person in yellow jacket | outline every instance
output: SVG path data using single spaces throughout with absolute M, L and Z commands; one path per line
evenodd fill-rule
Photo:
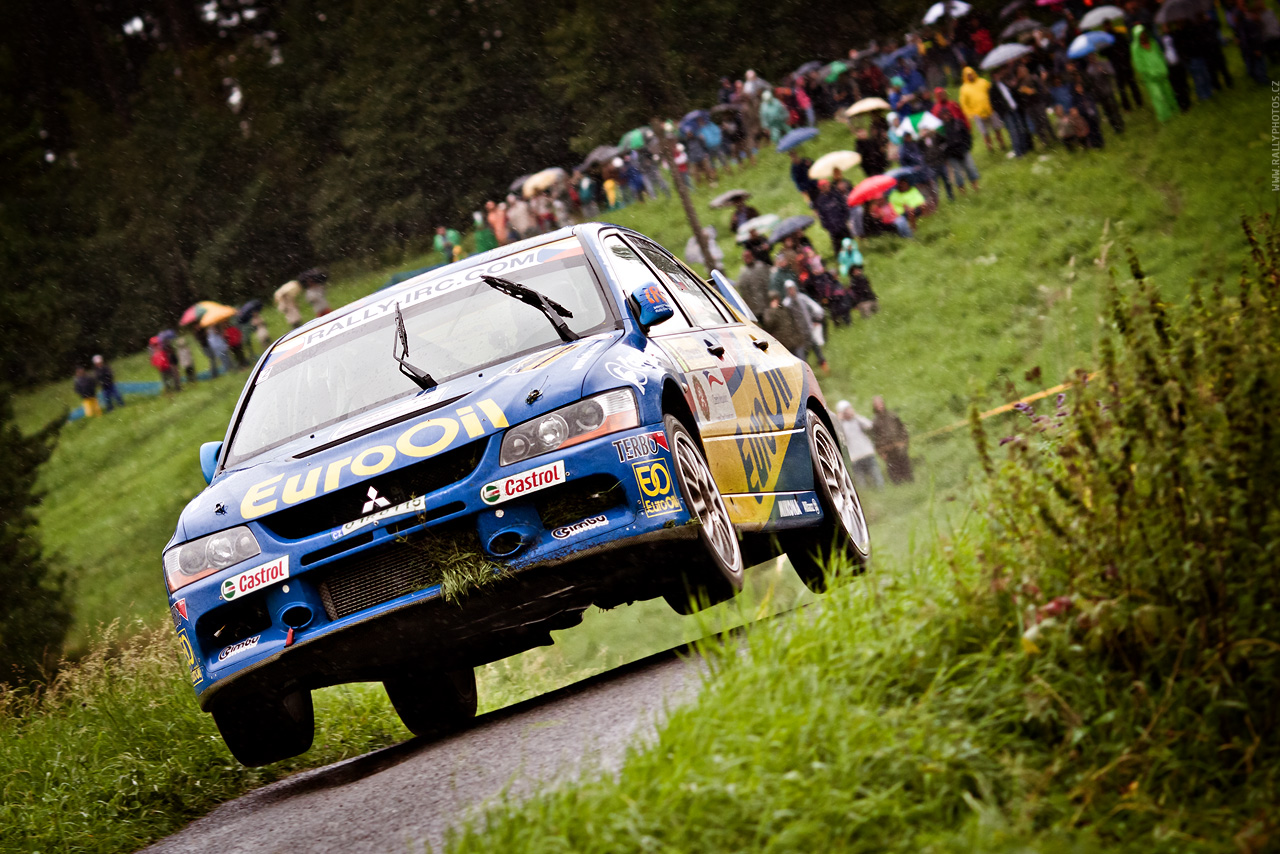
M 998 115 L 993 110 L 989 97 L 990 81 L 979 77 L 972 67 L 965 67 L 962 72 L 963 82 L 959 90 L 959 103 L 964 113 L 980 131 L 989 151 L 994 151 L 991 138 L 993 134 L 1001 152 L 1006 151 L 1006 145 L 1002 134 L 1003 124 Z

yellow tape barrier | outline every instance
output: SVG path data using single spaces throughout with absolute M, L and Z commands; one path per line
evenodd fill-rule
M 978 416 L 982 420 L 1011 411 L 1020 404 L 1032 402 L 1065 391 L 1075 383 L 1068 382 L 1031 394 L 1013 402 L 1002 405 L 982 413 Z M 920 438 L 927 439 L 946 434 L 970 424 L 968 418 L 953 424 L 926 433 Z M 1096 371 L 1088 375 L 1087 381 L 1091 381 L 1101 373 Z

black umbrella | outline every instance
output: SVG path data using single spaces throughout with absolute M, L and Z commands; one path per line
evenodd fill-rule
M 712 199 L 709 205 L 712 208 L 720 208 L 725 207 L 731 204 L 737 199 L 746 199 L 752 194 L 748 191 L 743 189 L 734 189 L 725 192 Z
M 825 63 L 814 60 L 805 63 L 794 71 L 792 74 L 796 76 L 803 75 L 816 71 L 824 67 Z
M 588 169 L 596 165 L 601 165 L 610 161 L 621 154 L 621 150 L 615 146 L 605 145 L 601 145 L 592 150 L 588 155 L 580 168 Z
M 1212 8 L 1212 3 L 1201 0 L 1166 0 L 1161 5 L 1154 18 L 1156 24 L 1161 25 L 1190 20 L 1195 20 Z
M 812 225 L 815 221 L 813 217 L 802 215 L 796 215 L 784 219 L 774 227 L 769 236 L 769 243 L 774 244 L 789 236 L 800 232 Z
M 236 316 L 237 322 L 242 324 L 248 323 L 254 314 L 262 310 L 263 306 L 263 302 L 258 299 L 252 299 L 242 305 L 239 310 Z
M 739 104 L 729 103 L 721 103 L 710 108 L 710 112 L 713 116 L 718 115 L 722 115 L 726 113 L 742 113 L 742 108 Z
M 1002 8 L 999 14 L 999 18 L 1003 19 L 1012 15 L 1026 5 L 1027 0 L 1014 0 Z

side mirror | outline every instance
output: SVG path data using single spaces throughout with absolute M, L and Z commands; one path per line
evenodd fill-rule
M 201 470 L 207 485 L 211 482 L 216 469 L 218 458 L 223 445 L 222 441 L 203 443 L 200 448 L 199 455 Z
M 647 332 L 650 328 L 667 320 L 674 315 L 674 310 L 659 287 L 653 283 L 638 287 L 630 293 L 630 297 L 637 309 L 637 320 L 643 331 Z

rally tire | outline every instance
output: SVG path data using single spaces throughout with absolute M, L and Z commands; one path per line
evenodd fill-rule
M 239 762 L 248 767 L 267 765 L 304 753 L 311 747 L 314 736 L 314 710 L 310 691 L 299 690 L 278 698 L 259 696 L 242 697 L 213 707 L 211 713 L 227 747 Z
M 477 709 L 477 690 L 474 670 L 469 667 L 450 671 L 432 670 L 407 673 L 384 680 L 384 687 L 391 702 L 404 725 L 416 736 L 437 737 L 460 729 L 475 717 Z
M 742 588 L 745 569 L 737 533 L 699 444 L 684 424 L 672 415 L 666 415 L 664 421 L 674 468 L 673 478 L 691 518 L 698 524 L 699 541 L 702 546 L 680 568 L 664 593 L 664 600 L 679 614 L 690 614 L 709 606 L 733 598 Z
M 814 411 L 808 410 L 806 430 L 810 449 L 816 491 L 823 511 L 823 518 L 819 526 L 784 532 L 780 539 L 790 561 L 803 583 L 816 594 L 828 590 L 829 579 L 828 566 L 837 571 L 837 575 L 858 572 L 865 568 L 870 555 L 869 534 L 860 501 L 849 473 L 845 454 L 820 417 Z

